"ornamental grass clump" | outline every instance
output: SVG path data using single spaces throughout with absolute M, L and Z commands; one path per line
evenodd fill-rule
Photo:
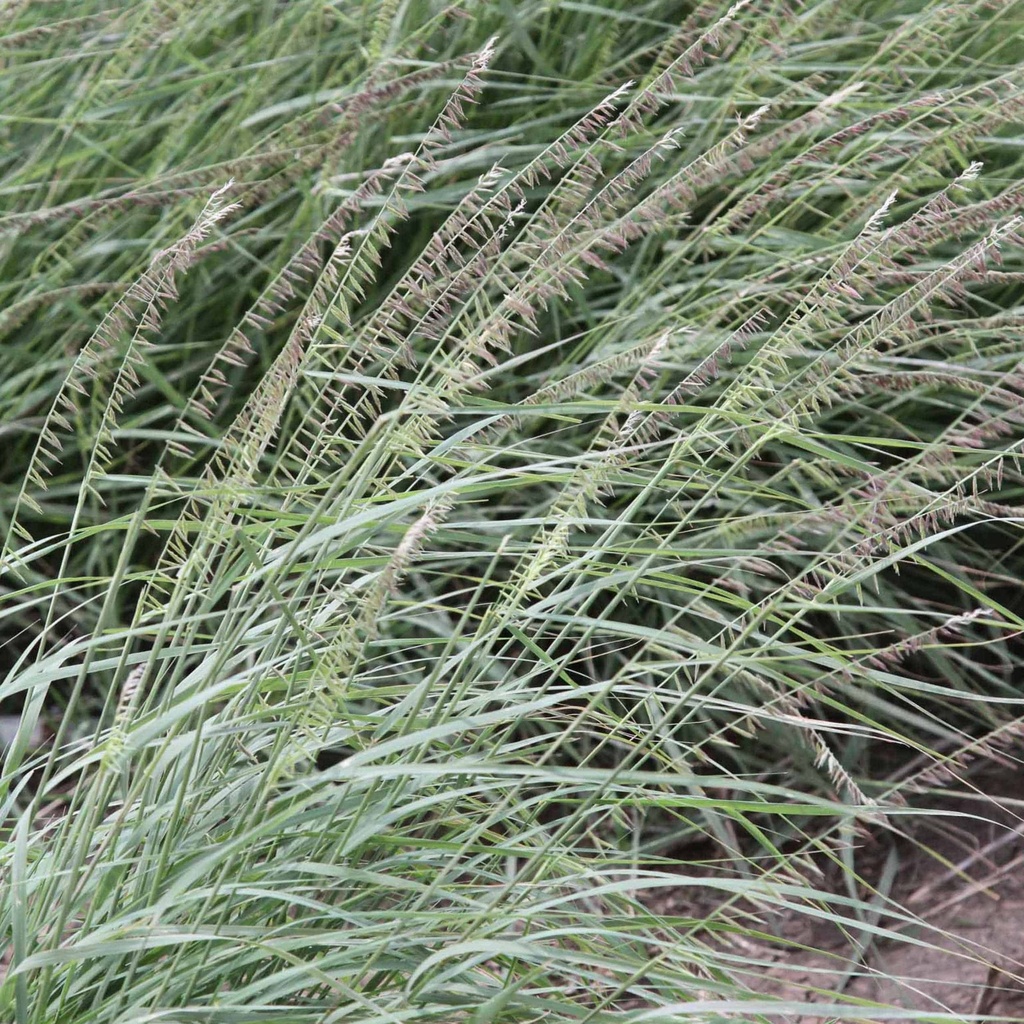
M 0 289 L 7 370 L 0 396 L 5 452 L 0 493 L 0 702 L 17 724 L 3 752 L 0 1007 L 17 1024 L 149 1021 L 649 1021 L 804 1013 L 810 997 L 832 1018 L 921 1017 L 922 1008 L 879 1008 L 855 989 L 877 941 L 939 946 L 947 932 L 903 905 L 871 865 L 981 766 L 1013 763 L 1023 720 L 1018 686 L 1022 392 L 1020 297 L 1023 194 L 1013 130 L 1024 103 L 1011 37 L 1020 3 L 791 4 L 770 0 L 674 5 L 212 3 L 12 4 L 1 46 L 15 113 L 4 121 Z M 763 975 L 798 920 L 823 922 L 845 936 L 843 985 L 764 991 Z

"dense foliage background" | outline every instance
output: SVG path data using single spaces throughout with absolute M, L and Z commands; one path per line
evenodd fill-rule
M 5 716 L 0 825 L 3 1017 L 24 1024 L 114 1021 L 649 1021 L 798 1012 L 804 1003 L 751 995 L 781 918 L 828 920 L 848 937 L 851 973 L 872 941 L 936 942 L 937 936 L 870 875 L 883 847 L 890 882 L 910 826 L 951 791 L 984 792 L 984 770 L 1017 765 L 1021 741 L 1022 230 L 1020 2 L 833 2 L 351 2 L 6 0 L 0 33 L 0 319 L 4 369 L 0 391 L 0 708 Z M 883 1012 L 835 990 L 828 1015 L 877 1020 Z

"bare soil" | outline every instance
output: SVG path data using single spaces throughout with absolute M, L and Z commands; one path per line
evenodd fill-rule
M 761 965 L 738 977 L 751 991 L 807 1004 L 807 1013 L 786 1021 L 822 1020 L 828 1011 L 816 1013 L 814 1005 L 862 1000 L 925 1013 L 985 1015 L 1024 1020 L 1024 773 L 1016 769 L 965 787 L 960 794 L 929 802 L 929 811 L 898 819 L 899 833 L 881 831 L 850 852 L 860 883 L 851 894 L 848 876 L 836 867 L 815 883 L 817 888 L 873 902 L 878 912 L 868 922 L 892 934 L 880 936 L 854 926 L 841 930 L 809 912 L 759 913 L 764 938 L 742 940 L 736 950 Z M 658 892 L 652 909 L 670 916 L 695 917 L 714 909 L 688 887 Z

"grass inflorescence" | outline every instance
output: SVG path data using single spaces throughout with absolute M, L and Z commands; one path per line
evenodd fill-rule
M 0 1014 L 18 1024 L 152 1021 L 707 1021 L 804 1013 L 801 998 L 756 993 L 775 948 L 797 950 L 779 922 L 807 917 L 845 935 L 847 976 L 814 1011 L 837 1018 L 921 1017 L 922 1010 L 874 1007 L 851 989 L 874 942 L 937 944 L 947 936 L 891 895 L 892 862 L 915 821 L 990 765 L 1014 766 L 1020 746 L 1022 350 L 1020 316 L 1024 206 L 1017 128 L 1024 106 L 1018 49 L 1020 2 L 946 2 L 526 3 L 8 2 L 2 6 L 0 151 L 0 436 L 0 709 L 17 724 L 3 734 Z M 890 851 L 881 883 L 868 880 L 880 847 Z

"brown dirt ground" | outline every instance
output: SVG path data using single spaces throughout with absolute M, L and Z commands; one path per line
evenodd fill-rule
M 855 852 L 855 870 L 868 885 L 857 893 L 863 899 L 871 899 L 871 889 L 888 894 L 887 908 L 896 905 L 917 920 L 910 925 L 881 916 L 878 925 L 899 932 L 900 938 L 875 938 L 847 931 L 803 913 L 760 915 L 764 932 L 779 938 L 737 942 L 734 951 L 766 965 L 739 978 L 753 992 L 807 1003 L 807 1015 L 786 1018 L 792 1024 L 822 1019 L 813 1004 L 866 1000 L 912 1011 L 1024 1019 L 1024 772 L 1017 770 L 976 783 L 958 795 L 928 804 L 942 814 L 917 814 L 898 819 L 903 836 L 875 835 Z M 656 911 L 671 916 L 706 916 L 712 905 L 697 906 L 692 888 L 659 892 L 651 901 Z M 832 870 L 815 886 L 843 895 L 847 893 L 841 871 Z M 693 864 L 684 868 L 692 876 Z

